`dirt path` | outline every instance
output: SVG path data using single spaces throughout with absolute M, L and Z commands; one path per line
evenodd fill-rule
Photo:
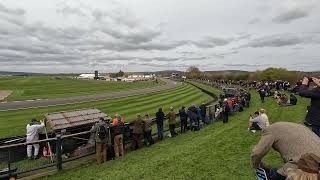
M 0 101 L 4 100 L 4 99 L 10 95 L 11 95 L 12 91 L 6 90 L 0 90 Z
M 161 86 L 149 88 L 133 90 L 116 92 L 112 93 L 102 94 L 90 96 L 85 96 L 66 98 L 50 99 L 46 99 L 27 101 L 6 102 L 0 103 L 0 111 L 6 111 L 10 110 L 23 109 L 41 107 L 51 106 L 58 105 L 72 104 L 84 102 L 89 102 L 109 99 L 113 99 L 123 97 L 133 96 L 154 93 L 171 89 L 177 86 L 176 82 L 166 79 L 160 79 L 166 82 L 166 84 Z

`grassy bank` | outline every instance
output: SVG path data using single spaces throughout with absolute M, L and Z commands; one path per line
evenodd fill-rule
M 162 106 L 166 112 L 171 105 L 177 109 L 184 105 L 189 105 L 194 103 L 198 104 L 204 102 L 210 101 L 212 99 L 208 95 L 204 94 L 199 90 L 192 86 L 187 84 L 183 84 L 171 90 L 164 92 L 131 97 L 121 98 L 110 100 L 106 100 L 94 102 L 82 103 L 70 105 L 62 105 L 42 108 L 38 108 L 22 110 L 17 110 L 2 112 L 0 112 L 0 137 L 7 137 L 25 134 L 25 127 L 27 123 L 29 123 L 31 118 L 35 117 L 39 119 L 43 118 L 44 115 L 49 112 L 53 112 L 85 108 L 97 108 L 111 116 L 112 116 L 116 113 L 123 115 L 126 121 L 130 121 L 135 117 L 136 113 L 150 113 L 152 117 L 153 117 L 157 109 Z
M 160 83 L 158 84 L 154 82 L 131 82 L 133 83 L 119 82 L 96 81 L 94 80 L 80 80 L 63 77 L 41 76 L 40 77 L 36 76 L 37 77 L 0 77 L 0 90 L 10 90 L 14 92 L 10 96 L 6 98 L 6 101 L 26 100 L 35 99 L 45 99 L 56 98 L 71 97 L 87 95 L 91 95 L 112 92 L 143 88 L 153 87 L 162 84 Z
M 268 98 L 264 104 L 261 104 L 257 93 L 252 92 L 252 105 L 242 113 L 238 113 L 231 117 L 229 124 L 222 124 L 222 122 L 216 122 L 195 133 L 190 132 L 172 139 L 167 139 L 151 147 L 142 149 L 128 154 L 123 158 L 118 160 L 108 162 L 100 166 L 91 164 L 72 171 L 67 171 L 51 177 L 45 178 L 50 180 L 75 179 L 196 179 L 239 180 L 252 180 L 256 179 L 255 175 L 250 167 L 250 152 L 260 138 L 260 132 L 252 133 L 247 131 L 247 123 L 249 115 L 260 108 L 265 108 L 268 112 L 270 122 L 273 123 L 280 121 L 288 121 L 302 123 L 305 115 L 305 107 L 309 104 L 309 100 L 300 98 L 297 106 L 287 107 L 279 107 L 273 99 Z M 265 158 L 266 162 L 278 166 L 282 164 L 281 160 L 277 153 L 273 151 Z

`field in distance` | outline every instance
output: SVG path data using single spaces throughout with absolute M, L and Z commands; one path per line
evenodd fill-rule
M 5 101 L 29 100 L 34 99 L 43 99 L 60 98 L 81 96 L 88 95 L 93 95 L 97 94 L 136 89 L 152 87 L 162 84 L 149 81 L 143 82 L 109 82 L 105 81 L 85 80 L 81 80 L 73 79 L 66 77 L 39 76 L 31 76 L 29 77 L 0 77 L 0 91 L 6 90 L 13 91 L 11 95 L 6 98 Z

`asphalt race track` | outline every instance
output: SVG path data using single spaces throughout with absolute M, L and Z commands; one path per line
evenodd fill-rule
M 66 98 L 48 99 L 30 100 L 22 101 L 8 102 L 0 103 L 0 111 L 4 111 L 22 109 L 51 106 L 57 105 L 72 104 L 84 102 L 98 101 L 101 100 L 112 99 L 124 97 L 140 95 L 154 93 L 171 89 L 176 87 L 177 83 L 168 79 L 161 79 L 161 80 L 166 82 L 166 84 L 165 85 L 149 88 L 139 89 L 135 90 L 123 91 L 111 93 L 95 95 L 86 96 L 82 96 Z

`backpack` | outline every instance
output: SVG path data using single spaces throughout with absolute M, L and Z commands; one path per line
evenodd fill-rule
M 104 125 L 100 125 L 98 129 L 97 136 L 102 140 L 106 138 L 107 138 L 107 130 L 105 126 Z

